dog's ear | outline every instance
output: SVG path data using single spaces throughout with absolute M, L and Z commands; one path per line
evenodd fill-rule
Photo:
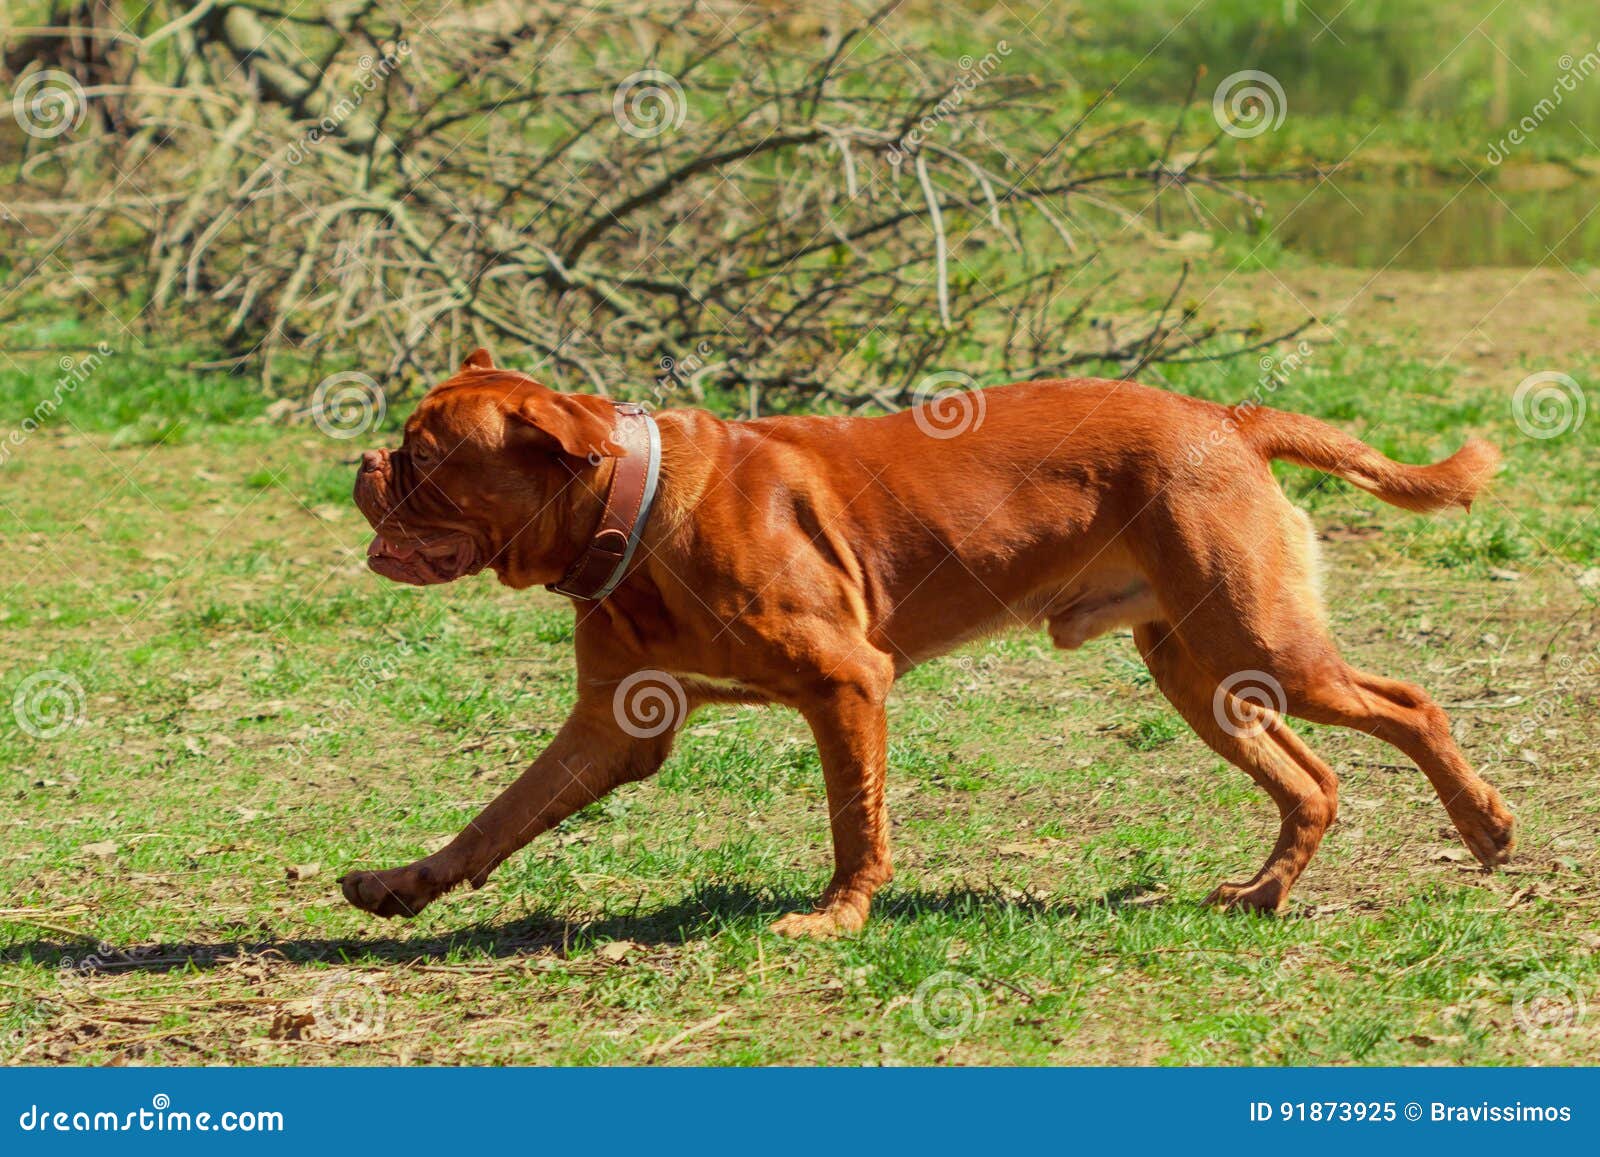
M 488 350 L 480 347 L 475 349 L 467 356 L 462 365 L 461 370 L 474 369 L 494 369 L 491 356 Z
M 558 450 L 572 456 L 597 461 L 601 458 L 622 456 L 625 452 L 613 439 L 616 411 L 606 399 L 588 395 L 566 394 L 545 390 L 525 397 L 513 405 L 509 415 L 512 427 L 535 446 L 545 450 Z

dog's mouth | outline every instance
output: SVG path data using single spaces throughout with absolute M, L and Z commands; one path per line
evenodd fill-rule
M 477 548 L 470 536 L 463 534 L 451 534 L 429 540 L 412 542 L 398 541 L 379 535 L 370 544 L 367 555 L 368 566 L 375 572 L 391 580 L 416 585 L 434 585 L 448 582 L 477 573 L 484 565 Z

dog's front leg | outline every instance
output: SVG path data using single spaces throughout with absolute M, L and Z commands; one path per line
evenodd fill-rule
M 893 673 L 863 674 L 830 687 L 827 693 L 801 707 L 817 741 L 825 779 L 835 859 L 835 873 L 813 912 L 788 914 L 771 926 L 781 935 L 824 938 L 855 932 L 865 924 L 874 892 L 892 876 L 885 792 L 887 761 L 887 726 L 885 700 Z
M 339 879 L 346 899 L 357 907 L 381 916 L 414 916 L 436 898 L 464 881 L 481 888 L 495 867 L 541 833 L 622 784 L 647 777 L 664 762 L 682 718 L 673 719 L 659 735 L 641 737 L 620 727 L 608 697 L 589 702 L 581 701 L 551 743 L 532 765 L 444 848 L 412 864 L 388 871 L 351 873 Z

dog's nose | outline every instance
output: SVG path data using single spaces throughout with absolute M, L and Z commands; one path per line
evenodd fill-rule
M 383 451 L 370 450 L 363 453 L 360 470 L 363 473 L 375 472 L 382 468 L 385 459 Z

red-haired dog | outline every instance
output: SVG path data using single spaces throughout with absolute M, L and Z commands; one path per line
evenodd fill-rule
M 1251 880 L 1217 887 L 1214 904 L 1278 911 L 1337 813 L 1336 774 L 1285 725 L 1284 715 L 1360 730 L 1392 744 L 1424 771 L 1469 849 L 1487 867 L 1506 861 L 1513 842 L 1513 817 L 1455 745 L 1446 713 L 1418 686 L 1350 667 L 1330 637 L 1319 598 L 1315 542 L 1307 518 L 1284 498 L 1268 467 L 1277 458 L 1335 474 L 1386 501 L 1418 512 L 1468 504 L 1497 468 L 1495 449 L 1478 440 L 1434 466 L 1402 465 L 1321 421 L 1263 407 L 1227 407 L 1122 381 L 1039 381 L 959 394 L 930 406 L 878 418 L 784 417 L 729 422 L 693 409 L 655 413 L 549 389 L 476 353 L 409 416 L 400 449 L 365 454 L 354 497 L 376 532 L 369 565 L 395 581 L 441 584 L 488 568 L 514 589 L 548 583 L 576 601 L 577 706 L 544 753 L 446 847 L 409 866 L 343 877 L 350 902 L 382 916 L 411 916 L 461 882 L 481 886 L 495 867 L 542 832 L 620 785 L 655 773 L 689 715 L 703 703 L 736 701 L 791 705 L 813 729 L 824 772 L 836 867 L 814 911 L 784 916 L 776 931 L 820 936 L 859 929 L 891 868 L 885 793 L 888 695 L 901 672 L 992 630 L 1041 624 L 1063 649 L 1127 626 L 1161 690 L 1206 743 L 1257 781 L 1278 806 L 1282 827 L 1267 862 Z

